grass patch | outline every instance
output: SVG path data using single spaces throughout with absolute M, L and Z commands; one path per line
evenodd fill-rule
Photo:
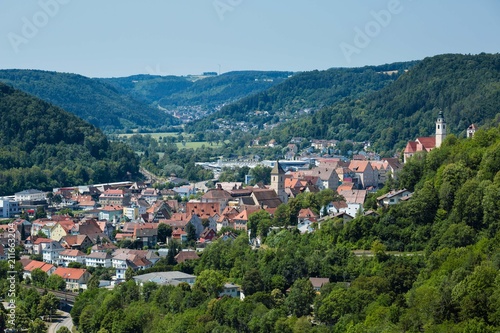
M 134 135 L 149 135 L 153 138 L 157 140 L 161 137 L 178 137 L 181 133 L 184 138 L 191 138 L 192 134 L 173 132 L 162 132 L 158 133 L 132 133 L 122 134 L 118 134 L 118 137 L 124 137 L 128 138 Z
M 223 143 L 219 142 L 219 144 L 217 144 L 214 142 L 211 144 L 206 141 L 198 142 L 191 142 L 189 141 L 184 143 L 176 143 L 177 147 L 180 149 L 195 149 L 200 148 L 204 145 L 207 148 L 219 148 L 223 146 Z

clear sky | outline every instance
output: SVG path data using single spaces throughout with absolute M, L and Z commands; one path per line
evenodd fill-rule
M 381 64 L 399 61 L 414 60 L 442 53 L 500 53 L 500 0 L 494 0 L 265 0 L 1 0 L 0 5 L 0 68 L 24 68 L 76 73 L 93 77 L 123 76 L 142 73 L 168 75 L 198 74 L 205 71 L 262 70 L 285 70 L 296 71 Z

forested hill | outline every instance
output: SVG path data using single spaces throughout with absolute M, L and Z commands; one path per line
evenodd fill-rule
M 6 83 L 64 109 L 93 124 L 105 130 L 145 127 L 152 127 L 156 128 L 166 125 L 170 125 L 176 122 L 174 118 L 161 111 L 146 104 L 137 101 L 120 93 L 114 88 L 97 80 L 74 74 L 34 70 L 0 70 L 0 81 Z
M 120 78 L 108 78 L 100 80 L 116 87 L 136 99 L 149 103 L 154 103 L 166 108 L 183 106 L 187 107 L 192 106 L 214 107 L 237 100 L 245 96 L 262 91 L 282 82 L 290 76 L 293 72 L 265 71 L 234 71 L 215 76 L 198 77 L 194 76 L 183 77 L 175 76 L 138 75 Z
M 496 117 L 500 110 L 500 54 L 461 55 L 457 54 L 445 54 L 424 59 L 397 80 L 383 89 L 360 98 L 349 97 L 331 106 L 321 110 L 308 119 L 286 124 L 276 129 L 270 136 L 279 140 L 286 140 L 292 136 L 301 136 L 311 138 L 340 139 L 351 139 L 357 141 L 371 140 L 375 149 L 384 152 L 392 152 L 395 147 L 399 150 L 403 148 L 407 140 L 414 139 L 418 136 L 427 136 L 434 133 L 434 124 L 439 110 L 443 111 L 450 132 L 459 135 L 465 133 L 466 128 L 472 123 L 481 125 Z
M 295 75 L 283 82 L 262 92 L 245 97 L 234 103 L 227 105 L 217 112 L 208 117 L 187 126 L 188 131 L 203 131 L 209 128 L 213 128 L 215 120 L 221 118 L 228 120 L 248 122 L 259 127 L 265 123 L 270 124 L 295 118 L 300 111 L 310 112 L 315 109 L 332 104 L 347 96 L 357 96 L 368 91 L 378 90 L 395 80 L 406 69 L 412 66 L 416 62 L 405 62 L 379 66 L 369 66 L 361 68 L 333 68 L 328 70 L 303 72 Z
M 234 240 L 221 237 L 206 246 L 199 259 L 177 264 L 171 259 L 178 250 L 175 241 L 169 244 L 169 256 L 162 259 L 146 272 L 179 270 L 197 276 L 194 285 L 182 283 L 176 286 L 151 282 L 140 284 L 131 279 L 110 290 L 97 287 L 100 275 L 96 271 L 88 289 L 78 296 L 70 315 L 79 332 L 187 333 L 192 332 L 265 333 L 304 332 L 318 333 L 337 332 L 380 333 L 385 332 L 405 332 L 494 333 L 500 330 L 500 195 L 500 126 L 478 130 L 473 138 L 459 139 L 450 134 L 441 147 L 426 154 L 414 156 L 405 166 L 398 178 L 400 182 L 369 196 L 365 209 L 377 209 L 369 215 L 359 214 L 348 222 L 338 217 L 324 217 L 314 232 L 302 234 L 294 228 L 300 208 L 310 208 L 316 212 L 335 195 L 331 189 L 316 193 L 302 193 L 277 208 L 272 216 L 264 210 L 249 215 L 248 224 L 250 235 L 260 235 L 262 242 L 259 248 L 251 248 L 246 231 Z M 390 206 L 376 208 L 376 197 L 398 185 L 415 191 L 410 199 Z M 244 300 L 219 295 L 226 281 L 241 285 L 245 296 Z M 311 277 L 324 278 L 319 292 L 313 289 Z M 128 275 L 146 273 L 129 271 Z
M 126 179 L 138 173 L 138 161 L 133 151 L 123 144 L 109 142 L 104 134 L 97 128 L 72 114 L 39 99 L 4 84 L 0 83 L 0 195 L 12 194 L 23 189 L 34 188 L 45 190 L 60 186 L 107 182 Z

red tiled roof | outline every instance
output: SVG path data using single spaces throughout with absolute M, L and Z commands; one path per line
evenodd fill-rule
M 73 268 L 69 268 L 59 267 L 52 273 L 59 276 L 65 279 L 79 280 L 85 273 L 86 269 Z
M 416 141 L 420 142 L 425 150 L 429 151 L 430 150 L 434 148 L 435 148 L 436 144 L 435 137 L 418 137 Z
M 55 267 L 51 264 L 49 264 L 44 262 L 33 260 L 27 264 L 24 268 L 25 271 L 29 271 L 30 272 L 37 268 L 47 273 L 48 272 Z

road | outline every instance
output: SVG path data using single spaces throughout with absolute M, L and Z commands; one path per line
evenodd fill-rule
M 72 331 L 73 325 L 72 319 L 69 313 L 61 310 L 57 310 L 57 316 L 54 316 L 53 321 L 49 327 L 48 332 L 49 333 L 56 333 L 58 329 L 65 326 L 66 327 L 71 331 Z

